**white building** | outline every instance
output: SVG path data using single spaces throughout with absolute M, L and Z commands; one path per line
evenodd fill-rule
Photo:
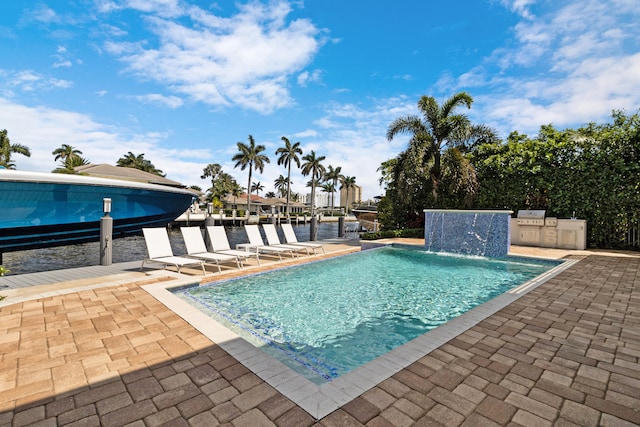
M 316 188 L 315 201 L 315 208 L 330 207 L 331 205 L 331 193 L 326 193 Z M 306 205 L 310 205 L 311 193 L 306 193 L 308 194 L 302 195 L 300 202 L 304 203 Z

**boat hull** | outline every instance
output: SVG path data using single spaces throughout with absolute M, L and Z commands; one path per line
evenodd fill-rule
M 195 194 L 188 190 L 144 183 L 70 175 L 36 173 L 17 171 L 0 170 L 0 253 L 28 249 L 80 243 L 100 240 L 100 218 L 104 216 L 103 198 L 112 199 L 113 237 L 139 233 L 142 228 L 165 225 L 181 215 L 191 204 Z

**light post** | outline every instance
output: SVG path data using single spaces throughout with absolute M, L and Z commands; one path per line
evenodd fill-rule
M 212 216 L 214 209 L 213 203 L 209 202 L 207 205 L 207 215 L 204 222 L 205 223 L 205 227 L 208 226 L 214 226 L 215 224 L 215 218 Z
M 338 219 L 338 237 L 344 237 L 345 233 L 345 225 L 344 208 L 340 208 L 340 215 Z
M 111 198 L 103 198 L 103 211 L 104 215 L 100 220 L 100 265 L 104 265 L 107 266 L 112 264 L 112 242 L 113 222 L 113 218 L 109 215 L 112 208 L 112 202 Z

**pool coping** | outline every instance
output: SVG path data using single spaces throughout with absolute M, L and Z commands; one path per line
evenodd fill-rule
M 170 290 L 194 283 L 193 277 L 141 286 L 144 290 L 195 328 L 266 382 L 318 420 L 329 414 L 459 335 L 580 261 L 570 258 L 557 261 L 561 263 L 542 274 L 478 306 L 434 329 L 380 356 L 368 363 L 336 379 L 321 385 L 316 384 L 259 349 L 175 295 Z M 543 260 L 550 260 L 542 257 L 522 257 Z

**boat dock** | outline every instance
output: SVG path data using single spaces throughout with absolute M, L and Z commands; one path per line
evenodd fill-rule
M 194 213 L 187 211 L 170 223 L 170 227 L 202 225 L 209 221 L 213 224 L 217 225 L 236 226 L 242 226 L 246 223 L 253 224 L 260 224 L 269 223 L 274 221 L 278 224 L 286 221 L 286 216 L 282 215 L 273 215 L 269 214 L 253 215 L 247 219 L 247 217 L 232 216 L 228 216 L 224 214 L 208 214 L 204 212 Z M 291 216 L 291 223 L 295 225 L 308 224 L 311 220 L 310 216 L 305 215 L 303 216 Z M 327 216 L 321 215 L 320 222 L 338 222 L 340 217 L 336 216 Z M 348 215 L 344 217 L 346 222 L 357 222 L 355 217 Z

